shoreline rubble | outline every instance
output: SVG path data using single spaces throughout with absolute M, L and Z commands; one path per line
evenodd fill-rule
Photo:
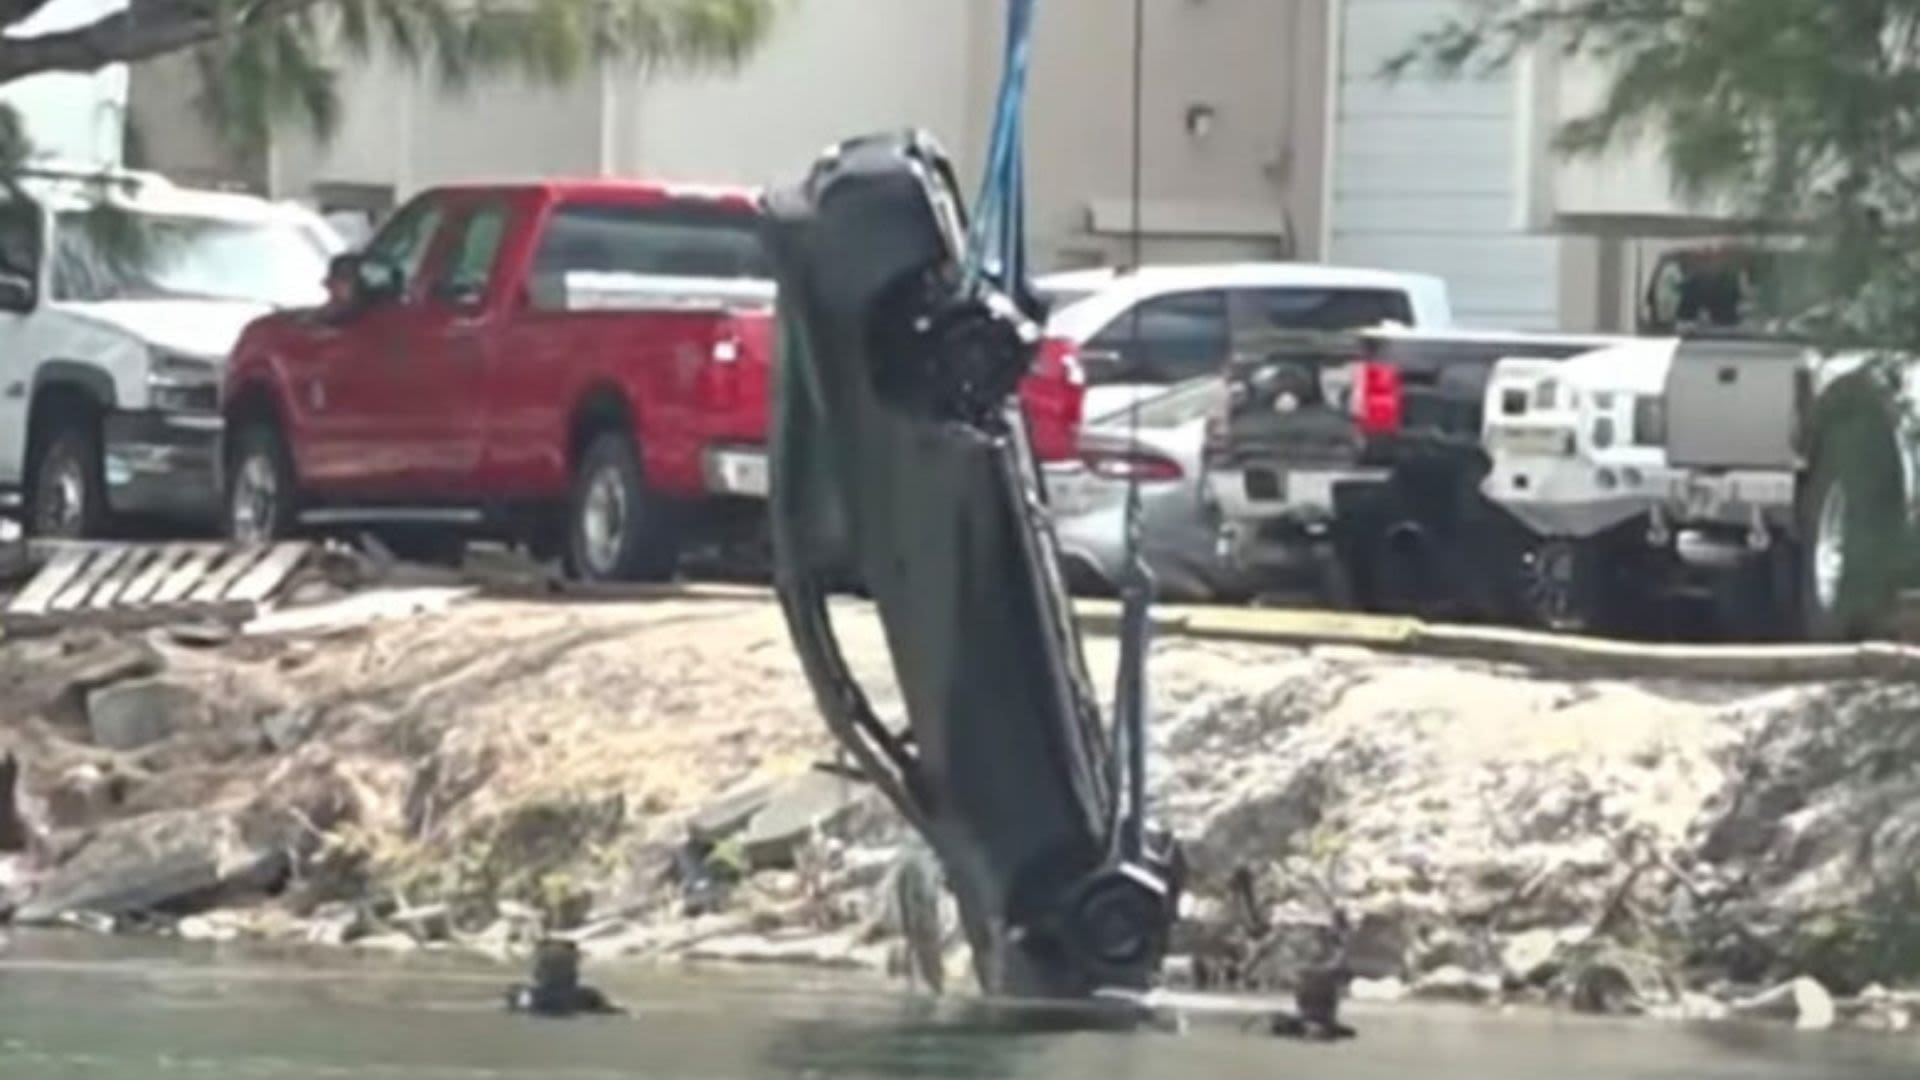
M 404 620 L 310 636 L 201 638 L 98 632 L 0 642 L 0 746 L 23 765 L 18 803 L 0 810 L 25 835 L 0 852 L 0 908 L 20 924 L 163 933 L 210 944 L 256 941 L 366 950 L 455 949 L 508 958 L 545 932 L 565 932 L 596 958 L 889 971 L 898 961 L 886 879 L 907 832 L 873 791 L 831 769 L 833 754 L 772 604 L 749 599 L 576 606 L 474 601 Z M 1195 874 L 1167 972 L 1172 986 L 1236 992 L 1285 992 L 1300 971 L 1338 959 L 1351 974 L 1354 1000 L 1538 1005 L 1677 1021 L 1753 1019 L 1802 1027 L 1910 1032 L 1920 1005 L 1920 724 L 1920 686 L 1866 681 L 1765 688 L 1542 677 L 1492 665 L 1163 637 L 1154 648 L 1153 782 L 1160 811 L 1188 842 Z M 876 626 L 849 603 L 842 634 L 879 707 L 897 709 Z M 1111 642 L 1091 639 L 1094 664 L 1110 662 Z

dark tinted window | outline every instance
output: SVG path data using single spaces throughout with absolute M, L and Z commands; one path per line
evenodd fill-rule
M 1118 354 L 1121 362 L 1117 365 L 1088 358 L 1087 377 L 1092 384 L 1133 382 L 1167 384 L 1224 370 L 1229 335 L 1225 293 L 1216 290 L 1168 295 L 1144 301 L 1129 312 L 1121 314 L 1088 343 L 1086 352 Z
M 535 274 L 554 275 L 583 271 L 648 275 L 770 280 L 772 274 L 760 241 L 756 216 L 746 211 L 719 207 L 593 205 L 572 205 L 559 208 L 548 224 L 536 253 Z
M 403 295 L 410 294 L 435 234 L 443 218 L 443 209 L 437 199 L 420 199 L 403 208 L 380 229 L 369 243 L 366 250 L 367 257 L 392 266 L 400 271 Z
M 1374 327 L 1386 322 L 1396 322 L 1411 326 L 1414 320 L 1409 301 L 1402 291 L 1387 289 L 1324 288 L 1271 288 L 1235 292 L 1236 320 L 1244 330 L 1296 330 L 1341 331 Z

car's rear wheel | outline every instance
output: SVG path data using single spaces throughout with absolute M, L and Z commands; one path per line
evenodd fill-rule
M 1858 640 L 1885 632 L 1896 614 L 1904 563 L 1906 494 L 1892 423 L 1882 411 L 1864 402 L 1840 401 L 1828 416 L 1827 430 L 1815 455 L 1801 496 L 1798 607 L 1802 635 L 1813 640 Z
M 281 436 L 271 423 L 256 421 L 245 426 L 236 440 L 228 466 L 225 531 L 230 539 L 246 543 L 262 543 L 286 538 L 294 532 L 298 521 L 298 492 L 290 459 Z
M 625 433 L 609 431 L 592 438 L 577 467 L 568 512 L 567 564 L 571 576 L 587 582 L 634 580 L 655 581 L 671 579 L 678 565 L 680 544 L 673 506 L 647 488 L 637 446 Z

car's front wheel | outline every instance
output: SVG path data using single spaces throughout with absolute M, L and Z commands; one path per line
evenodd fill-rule
M 100 426 L 94 417 L 78 414 L 50 416 L 48 433 L 35 450 L 28 517 L 29 529 L 35 536 L 64 539 L 99 538 L 108 531 L 109 517 L 105 493 Z
M 647 489 L 638 450 L 632 439 L 622 432 L 608 431 L 593 438 L 577 466 L 568 512 L 567 564 L 570 574 L 581 581 L 600 582 L 628 580 L 659 581 L 670 579 L 677 569 L 679 554 L 678 530 L 671 504 Z
M 230 539 L 245 543 L 262 543 L 289 537 L 296 529 L 298 495 L 292 467 L 283 441 L 273 425 L 256 421 L 242 429 L 227 465 L 226 515 L 225 530 Z

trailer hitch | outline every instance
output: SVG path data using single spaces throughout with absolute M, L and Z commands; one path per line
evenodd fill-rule
M 948 158 L 928 135 L 912 132 L 853 139 L 826 152 L 802 183 L 770 192 L 764 202 L 765 238 L 778 274 L 780 330 L 770 494 L 776 585 L 797 650 L 830 731 L 942 861 L 983 988 L 989 994 L 1058 999 L 1149 988 L 1163 960 L 1185 873 L 1179 845 L 1143 824 L 1141 693 L 1145 598 L 1137 597 L 1120 685 L 1130 723 L 1105 728 L 1089 683 L 1017 391 L 1037 349 L 1039 306 L 1018 281 L 1004 289 L 967 272 L 968 222 Z M 904 727 L 883 720 L 847 668 L 830 623 L 829 594 L 846 589 L 872 598 L 906 708 Z

